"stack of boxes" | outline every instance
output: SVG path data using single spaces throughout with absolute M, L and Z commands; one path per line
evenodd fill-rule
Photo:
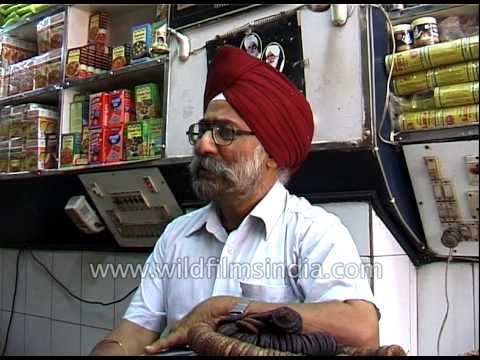
M 91 14 L 89 21 L 88 36 L 88 42 L 85 46 L 69 49 L 67 57 L 67 62 L 65 74 L 67 79 L 81 79 L 96 75 L 111 69 L 112 48 L 108 46 L 109 40 L 109 17 L 107 13 L 103 12 Z
M 124 131 L 126 124 L 135 121 L 135 108 L 131 91 L 126 89 L 122 89 L 109 92 L 101 92 L 90 96 L 89 125 L 90 134 L 89 155 L 89 163 L 94 164 L 118 162 L 124 160 Z
M 148 156 L 158 156 L 163 154 L 165 124 L 161 115 L 161 107 L 159 89 L 157 84 L 151 83 L 146 84 L 135 86 L 135 96 L 136 122 L 127 124 L 126 131 L 126 160 L 133 160 Z
M 164 156 L 165 123 L 162 116 L 159 88 L 157 84 L 151 83 L 136 86 L 134 91 L 127 89 L 120 89 L 109 92 L 101 92 L 93 94 L 79 94 L 74 96 L 73 101 L 70 105 L 70 116 L 69 133 L 62 135 L 61 167 L 82 165 L 114 163 L 126 160 L 137 160 L 142 158 Z
M 53 108 L 43 105 L 31 103 L 16 106 L 3 108 L 0 114 L 0 172 L 17 172 L 56 168 L 57 164 L 57 138 L 58 114 Z

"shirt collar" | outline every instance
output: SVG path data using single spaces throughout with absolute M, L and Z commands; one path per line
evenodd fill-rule
M 280 216 L 283 212 L 286 205 L 286 201 L 287 191 L 283 185 L 278 181 L 277 181 L 258 204 L 254 208 L 249 215 L 256 217 L 262 220 L 265 226 L 266 235 L 264 240 L 268 240 L 269 236 Z M 195 232 L 205 227 L 206 230 L 214 235 L 219 241 L 224 242 L 226 241 L 227 234 L 219 219 L 216 207 L 213 203 L 209 203 L 205 208 L 203 213 L 200 218 L 191 228 L 186 234 L 186 236 L 190 236 Z
M 198 220 L 194 223 L 190 229 L 185 235 L 187 237 L 204 228 L 208 232 L 214 235 L 216 239 L 224 243 L 226 242 L 227 235 L 226 231 L 223 227 L 218 216 L 217 209 L 214 203 L 210 203 L 205 206 L 204 210 Z
M 268 240 L 271 233 L 280 216 L 284 211 L 286 204 L 287 190 L 278 180 L 272 187 L 266 195 L 255 207 L 251 212 L 250 215 L 254 216 L 264 221 L 265 229 L 266 233 L 265 240 Z

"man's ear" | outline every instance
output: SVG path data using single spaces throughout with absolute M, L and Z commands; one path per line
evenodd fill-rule
M 267 160 L 267 167 L 274 169 L 277 169 L 278 167 L 278 165 L 274 159 L 269 155 L 269 158 Z

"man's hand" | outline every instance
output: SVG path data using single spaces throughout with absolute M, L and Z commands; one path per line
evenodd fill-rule
M 154 354 L 173 347 L 184 345 L 187 343 L 187 337 L 189 329 L 195 324 L 201 322 L 217 318 L 223 315 L 227 315 L 234 305 L 242 299 L 240 297 L 226 296 L 216 296 L 208 299 L 199 304 L 188 314 L 181 320 L 176 325 L 170 332 L 168 336 L 159 338 L 158 340 L 145 347 L 145 352 L 148 354 Z

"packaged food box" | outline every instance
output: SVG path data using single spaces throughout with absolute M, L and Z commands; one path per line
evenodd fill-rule
M 48 113 L 48 116 L 51 116 L 58 119 L 58 113 L 55 106 L 50 106 L 42 104 L 36 103 L 26 103 L 28 104 L 24 104 L 20 105 L 23 107 L 17 109 L 16 107 L 13 112 L 26 112 L 34 110 L 47 110 L 51 112 L 52 113 Z
M 37 56 L 33 59 L 33 69 L 34 73 L 33 78 L 33 88 L 38 89 L 42 88 L 48 85 L 47 72 L 47 64 L 49 59 L 49 55 L 50 54 L 47 53 Z
M 8 96 L 8 88 L 9 75 L 9 71 L 5 68 L 0 66 L 0 98 L 2 98 Z
M 24 117 L 23 121 L 25 128 L 25 135 L 26 139 L 45 139 L 45 134 L 50 133 L 57 133 L 58 117 L 58 113 L 50 110 L 40 108 L 40 109 L 29 110 L 24 113 Z
M 105 130 L 105 140 L 104 144 L 105 148 L 105 163 L 109 163 L 122 161 L 124 158 L 124 126 L 119 126 L 117 127 L 110 127 Z
M 144 61 L 150 59 L 150 48 L 152 44 L 152 35 L 151 24 L 140 24 L 142 25 L 133 26 L 131 30 L 131 62 L 136 63 Z
M 58 167 L 58 136 L 55 132 L 51 134 L 47 133 L 46 136 L 46 150 L 44 168 L 47 169 L 54 169 Z
M 86 50 L 86 48 L 82 46 L 83 47 L 73 48 L 68 50 L 66 67 L 65 74 L 66 78 L 70 78 L 73 79 L 77 78 L 81 78 L 80 74 L 82 65 L 87 66 L 88 56 Z
M 17 147 L 15 148 L 10 148 L 9 159 L 9 172 L 20 172 L 25 171 L 25 152 L 23 148 L 21 147 Z
M 46 67 L 47 77 L 47 81 L 48 85 L 53 85 L 61 83 L 62 79 L 61 74 L 61 49 L 50 50 L 48 57 L 48 61 Z
M 113 70 L 121 68 L 129 64 L 130 62 L 130 52 L 131 52 L 129 44 L 126 44 L 114 47 L 113 47 L 112 51 L 112 55 L 111 68 Z
M 135 108 L 132 97 L 132 91 L 125 89 L 121 89 L 110 92 L 110 105 L 107 126 L 119 126 L 135 120 Z
M 9 171 L 9 141 L 0 141 L 0 173 L 8 173 Z
M 48 29 L 48 33 L 49 43 L 50 50 L 62 48 L 63 44 L 64 23 L 65 19 L 65 12 L 60 12 L 60 13 L 50 16 L 50 24 Z
M 23 166 L 23 171 L 34 171 L 40 169 L 44 169 L 45 167 L 46 150 L 44 147 L 40 148 L 35 148 L 29 147 L 24 151 Z
M 6 118 L 0 118 L 0 143 L 9 139 L 10 127 L 10 117 Z
M 47 17 L 37 23 L 37 34 L 38 54 L 40 55 L 45 53 L 49 51 L 50 49 L 49 30 L 48 32 L 50 25 L 50 17 Z
M 47 134 L 45 139 L 27 140 L 25 147 L 24 170 L 27 171 L 32 171 L 46 169 L 52 169 L 57 168 L 57 161 L 58 139 L 57 134 Z
M 86 112 L 85 102 L 71 102 L 69 110 L 69 131 L 75 133 L 81 133 L 83 127 L 86 122 L 88 127 L 88 112 Z
M 161 105 L 159 89 L 158 85 L 154 83 L 149 83 L 141 85 L 135 86 L 135 97 L 136 119 L 138 121 L 151 118 L 157 118 L 161 117 Z
M 28 60 L 23 60 L 20 64 L 19 62 L 20 70 L 20 74 L 19 72 L 20 79 L 18 80 L 20 81 L 19 88 L 21 93 L 33 90 L 34 76 L 34 64 L 33 59 L 26 59 Z
M 108 13 L 104 12 L 100 12 L 91 15 L 89 20 L 88 43 L 91 44 L 108 44 L 108 39 L 109 17 Z
M 149 136 L 148 149 L 148 156 L 164 156 L 165 140 L 165 122 L 163 118 L 152 118 L 154 119 L 144 120 L 144 122 L 148 122 L 148 126 L 150 130 Z
M 14 138 L 24 139 L 26 138 L 26 134 L 25 130 L 26 128 L 26 124 L 23 120 L 23 113 L 17 113 L 17 114 L 10 116 L 11 120 L 9 128 L 9 139 L 16 139 Z
M 23 114 L 26 110 L 27 108 L 27 104 L 19 104 L 21 105 L 12 106 L 11 109 L 11 115 Z
M 90 93 L 86 92 L 84 93 L 75 94 L 73 97 L 73 102 L 88 102 L 89 100 Z
M 4 65 L 11 65 L 32 57 L 36 55 L 37 48 L 36 43 L 19 39 L 15 37 L 7 35 L 0 35 L 0 63 Z
M 126 128 L 125 139 L 126 144 L 125 146 L 126 154 L 125 158 L 128 160 L 134 160 L 142 157 L 148 155 L 149 128 L 148 122 L 136 121 L 138 122 L 134 122 L 126 124 Z
M 91 128 L 89 132 L 89 153 L 88 158 L 89 164 L 99 164 L 104 163 L 105 156 L 104 135 L 104 128 Z
M 108 116 L 110 99 L 110 95 L 107 91 L 94 94 L 90 95 L 89 110 L 89 127 L 93 128 L 94 127 L 102 127 L 106 126 L 108 120 Z
M 61 160 L 61 167 L 65 167 L 74 166 L 80 157 L 81 153 L 80 154 L 81 148 L 81 133 L 70 133 L 62 135 L 62 145 L 60 158 Z

